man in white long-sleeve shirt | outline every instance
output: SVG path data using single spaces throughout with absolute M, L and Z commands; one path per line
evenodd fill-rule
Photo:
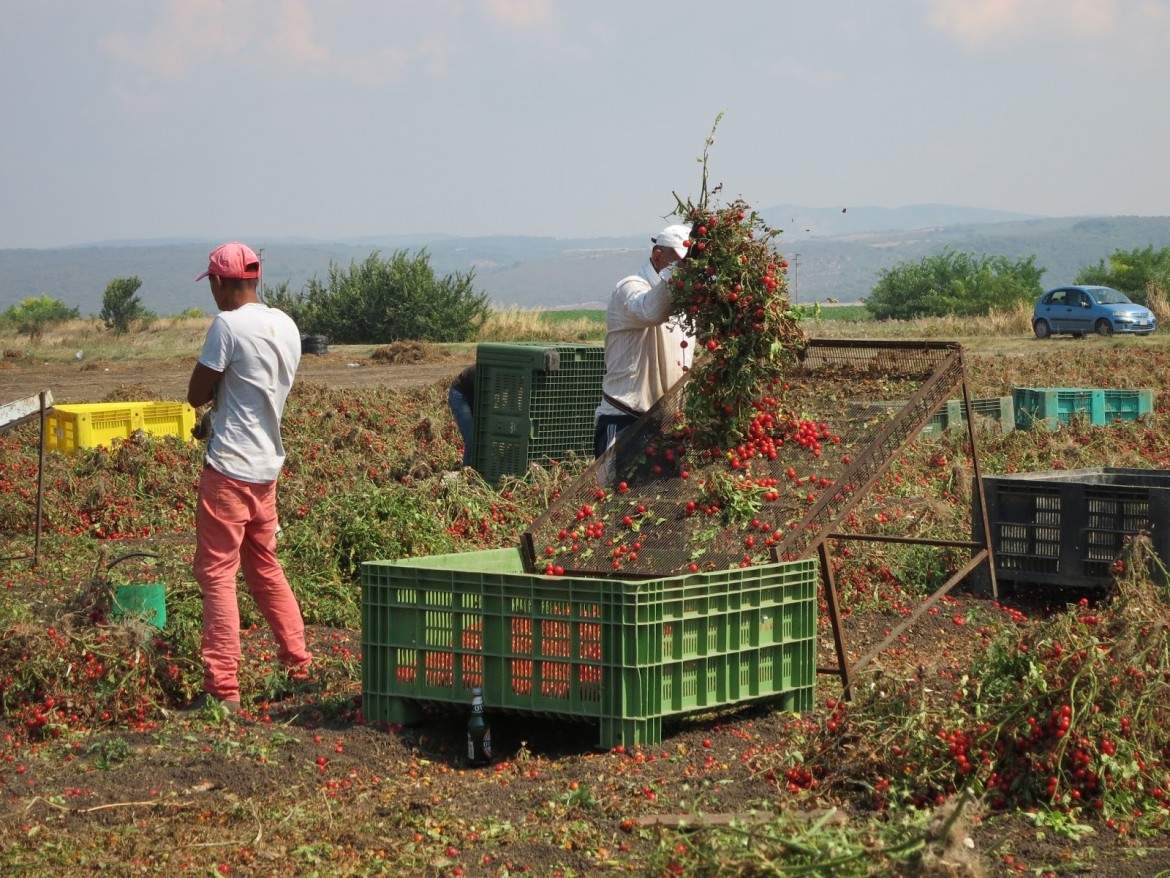
M 668 284 L 671 265 L 686 257 L 689 228 L 683 225 L 670 225 L 654 238 L 650 256 L 639 272 L 618 282 L 607 308 L 603 397 L 595 416 L 595 454 L 599 457 L 614 443 L 622 431 L 630 426 L 672 387 L 690 366 L 694 345 L 677 320 L 671 320 L 671 293 Z

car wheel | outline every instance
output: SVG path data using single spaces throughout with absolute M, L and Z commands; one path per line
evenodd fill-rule
M 1103 319 L 1099 319 L 1094 328 L 1096 333 L 1100 336 L 1107 337 L 1113 335 L 1113 327 L 1110 321 Z
M 1051 328 L 1046 320 L 1040 319 L 1035 322 L 1033 326 L 1036 337 L 1040 339 L 1045 339 L 1051 336 Z

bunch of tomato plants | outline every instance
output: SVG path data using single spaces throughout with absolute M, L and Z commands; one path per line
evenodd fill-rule
M 784 422 L 780 402 L 785 374 L 806 340 L 787 294 L 787 262 L 773 246 L 777 231 L 768 227 L 757 213 L 741 200 L 715 210 L 704 206 L 705 197 L 698 206 L 679 206 L 691 228 L 688 257 L 676 266 L 670 280 L 674 308 L 698 346 L 686 393 L 684 409 L 686 423 L 708 448 L 725 449 L 748 437 L 751 418 L 756 413 Z
M 972 634 L 983 639 L 984 648 L 967 671 L 927 672 L 925 663 L 916 675 L 900 679 L 876 672 L 855 682 L 856 701 L 828 698 L 822 722 L 800 749 L 802 758 L 763 756 L 754 759 L 757 770 L 790 795 L 824 794 L 847 778 L 851 786 L 868 791 L 872 808 L 933 807 L 964 791 L 975 794 L 990 812 L 1037 809 L 1100 821 L 1124 835 L 1163 831 L 1170 819 L 1170 633 L 1165 610 L 1167 594 L 1150 579 L 1147 564 L 1127 559 L 1113 594 L 1097 602 L 1083 596 L 1045 618 L 1033 620 L 1002 604 Z M 955 626 L 976 628 L 974 620 L 956 614 Z

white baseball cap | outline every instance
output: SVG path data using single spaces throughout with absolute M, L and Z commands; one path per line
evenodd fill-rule
M 655 237 L 651 239 L 655 246 L 673 249 L 680 259 L 685 258 L 688 252 L 688 242 L 690 230 L 686 225 L 676 224 L 667 227 Z

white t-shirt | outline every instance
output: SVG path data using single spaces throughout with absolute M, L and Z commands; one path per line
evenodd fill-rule
M 220 312 L 213 320 L 199 358 L 201 364 L 223 374 L 217 386 L 212 409 L 212 432 L 205 455 L 207 463 L 224 475 L 246 482 L 263 483 L 275 481 L 279 475 L 285 456 L 280 434 L 281 417 L 301 356 L 300 333 L 293 320 L 283 312 L 260 303 L 248 303 L 234 310 Z
M 602 387 L 604 393 L 618 400 L 634 411 L 644 413 L 678 381 L 692 362 L 693 341 L 671 316 L 671 294 L 665 281 L 648 260 L 639 272 L 619 281 L 607 308 L 605 347 L 605 374 Z M 597 416 L 627 414 L 603 399 L 596 411 Z M 685 340 L 689 343 L 685 349 L 680 343 Z

